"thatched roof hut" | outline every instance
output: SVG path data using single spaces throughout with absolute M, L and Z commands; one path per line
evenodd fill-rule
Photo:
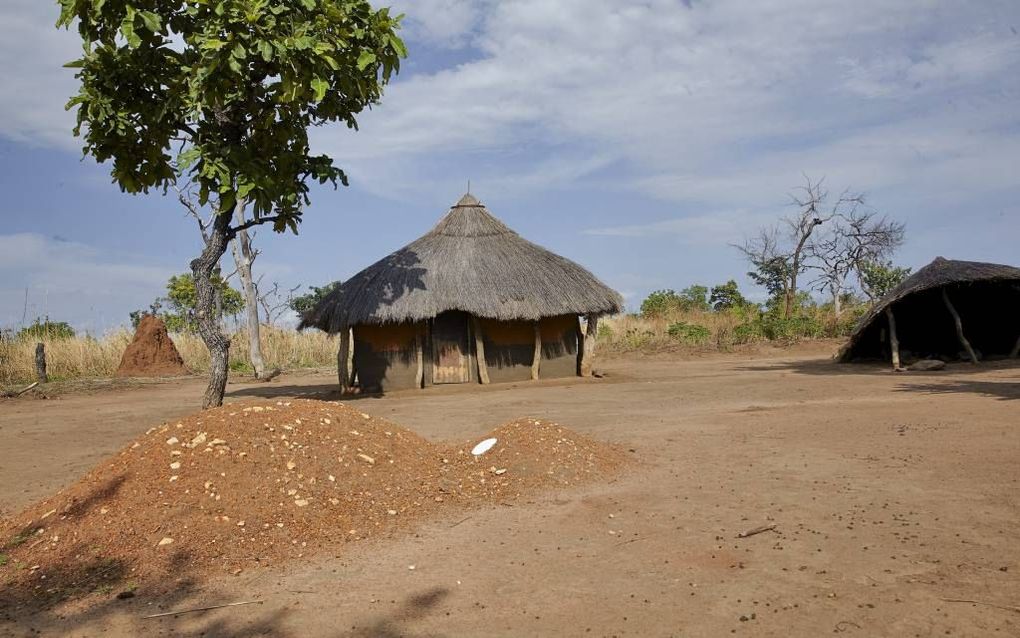
M 1010 355 L 1015 357 L 1020 346 L 1020 323 L 1015 312 L 1020 306 L 1020 268 L 996 264 L 938 258 L 907 278 L 887 294 L 862 318 L 848 341 L 839 352 L 838 359 L 843 362 L 893 358 L 895 368 L 900 366 L 900 359 L 928 358 L 948 360 L 963 358 L 975 362 L 984 356 Z
M 473 195 L 465 194 L 430 232 L 354 275 L 328 295 L 303 318 L 301 328 L 314 326 L 330 333 L 354 333 L 353 367 L 363 388 L 371 390 L 449 382 L 488 381 L 491 376 L 503 381 L 541 376 L 564 376 L 569 363 L 571 375 L 586 367 L 584 341 L 578 317 L 589 317 L 589 332 L 598 316 L 622 312 L 623 298 L 581 266 L 524 239 L 491 214 Z M 345 384 L 344 365 L 341 361 L 341 384 Z

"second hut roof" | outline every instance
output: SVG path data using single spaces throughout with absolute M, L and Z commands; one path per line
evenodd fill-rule
M 382 324 L 424 320 L 450 310 L 464 311 L 479 317 L 501 320 L 536 320 L 543 317 L 570 314 L 614 314 L 623 310 L 623 298 L 581 266 L 524 239 L 496 218 L 473 195 L 465 194 L 429 233 L 358 273 L 334 290 L 303 318 L 302 327 L 314 326 L 331 333 L 359 324 Z
M 861 318 L 852 334 L 837 356 L 839 360 L 847 360 L 856 342 L 866 330 L 889 306 L 910 295 L 926 290 L 949 285 L 989 281 L 1020 280 L 1020 268 L 1001 264 L 956 260 L 949 260 L 940 256 L 902 281 L 881 299 Z

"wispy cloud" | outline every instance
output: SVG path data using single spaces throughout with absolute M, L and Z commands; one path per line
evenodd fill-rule
M 0 235 L 0 269 L 4 274 L 0 287 L 0 308 L 4 309 L 4 315 L 0 316 L 0 326 L 13 326 L 19 324 L 24 313 L 29 321 L 45 314 L 60 319 L 75 317 L 78 327 L 96 330 L 126 322 L 131 310 L 147 307 L 151 301 L 162 294 L 168 277 L 175 272 L 171 269 L 149 263 L 137 256 L 124 256 L 120 258 L 88 245 L 33 233 Z

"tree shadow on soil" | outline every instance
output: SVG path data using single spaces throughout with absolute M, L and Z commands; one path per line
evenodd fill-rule
M 338 386 L 334 383 L 329 384 L 254 386 L 229 391 L 225 394 L 225 398 L 258 398 L 267 399 L 296 398 L 320 400 L 337 400 L 342 399 L 346 400 L 352 397 L 341 396 Z
M 79 541 L 70 546 L 65 558 L 33 565 L 45 548 L 33 554 L 32 548 L 51 539 L 46 532 L 47 520 L 38 519 L 6 538 L 0 548 L 5 559 L 0 563 L 0 635 L 60 635 L 92 627 L 98 636 L 108 627 L 129 625 L 128 633 L 139 635 L 155 629 L 164 629 L 171 618 L 142 620 L 142 616 L 182 608 L 204 607 L 233 601 L 203 590 L 203 581 L 191 572 L 196 562 L 187 551 L 177 551 L 170 557 L 165 576 L 143 578 L 133 571 L 133 561 L 103 555 L 86 541 Z M 198 615 L 191 619 L 188 633 L 222 636 L 280 635 L 279 624 L 283 612 L 272 612 L 236 628 L 222 619 L 205 621 Z M 81 514 L 106 503 L 118 493 L 125 479 L 122 474 L 99 485 L 83 498 L 73 500 L 52 516 L 73 519 Z M 65 527 L 61 536 L 71 537 Z
M 401 607 L 384 617 L 375 619 L 365 626 L 354 626 L 349 630 L 339 635 L 338 638 L 441 638 L 442 634 L 430 633 L 413 633 L 408 625 L 429 615 L 450 595 L 450 591 L 445 588 L 437 587 L 406 599 Z
M 122 628 L 127 635 L 140 635 L 151 632 L 238 638 L 249 636 L 279 636 L 284 634 L 281 624 L 288 612 L 284 609 L 256 612 L 227 610 L 222 617 L 204 618 L 218 613 L 214 611 L 147 619 L 143 616 L 171 611 L 213 606 L 238 601 L 213 591 L 206 590 L 200 579 L 186 575 L 193 564 L 191 554 L 179 551 L 173 557 L 170 573 L 178 576 L 171 582 L 138 582 L 133 580 L 129 562 L 96 558 L 84 564 L 48 569 L 45 590 L 26 584 L 5 586 L 0 595 L 0 633 L 7 635 L 62 635 L 75 631 L 90 630 L 99 635 L 111 628 Z
M 243 388 L 225 393 L 225 398 L 258 398 L 270 400 L 295 398 L 328 401 L 339 401 L 348 402 L 366 399 L 378 399 L 386 395 L 382 392 L 358 392 L 341 394 L 336 384 L 324 384 L 320 385 L 297 385 L 266 387 L 257 387 Z
M 991 397 L 1001 400 L 1020 400 L 1020 383 L 981 381 L 955 381 L 951 382 L 916 385 L 903 385 L 896 389 L 901 392 L 912 392 L 928 394 L 949 394 L 968 393 Z
M 843 363 L 830 359 L 807 359 L 809 360 L 779 361 L 739 366 L 736 370 L 746 372 L 791 372 L 799 374 L 822 376 L 875 376 L 902 375 L 904 379 L 922 377 L 938 378 L 947 374 L 974 374 L 998 370 L 1020 369 L 1020 360 L 998 360 L 981 362 L 977 365 L 966 363 L 949 363 L 943 371 L 905 371 L 894 374 L 889 363 L 877 362 L 865 362 Z

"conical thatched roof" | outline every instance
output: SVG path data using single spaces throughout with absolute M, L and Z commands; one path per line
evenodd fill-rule
M 862 317 L 848 341 L 841 349 L 837 356 L 840 361 L 848 360 L 857 341 L 884 312 L 886 308 L 910 295 L 927 290 L 949 285 L 967 284 L 980 282 L 1013 281 L 1020 283 L 1020 268 L 1005 265 L 970 261 L 948 260 L 940 256 L 900 283 L 875 304 L 868 313 Z
M 524 239 L 496 218 L 472 195 L 466 194 L 429 233 L 353 276 L 327 296 L 302 320 L 301 328 L 313 326 L 332 333 L 353 325 L 394 323 L 423 320 L 449 310 L 462 310 L 479 317 L 503 320 L 535 320 L 544 317 L 568 314 L 609 314 L 623 311 L 623 298 L 583 267 Z

